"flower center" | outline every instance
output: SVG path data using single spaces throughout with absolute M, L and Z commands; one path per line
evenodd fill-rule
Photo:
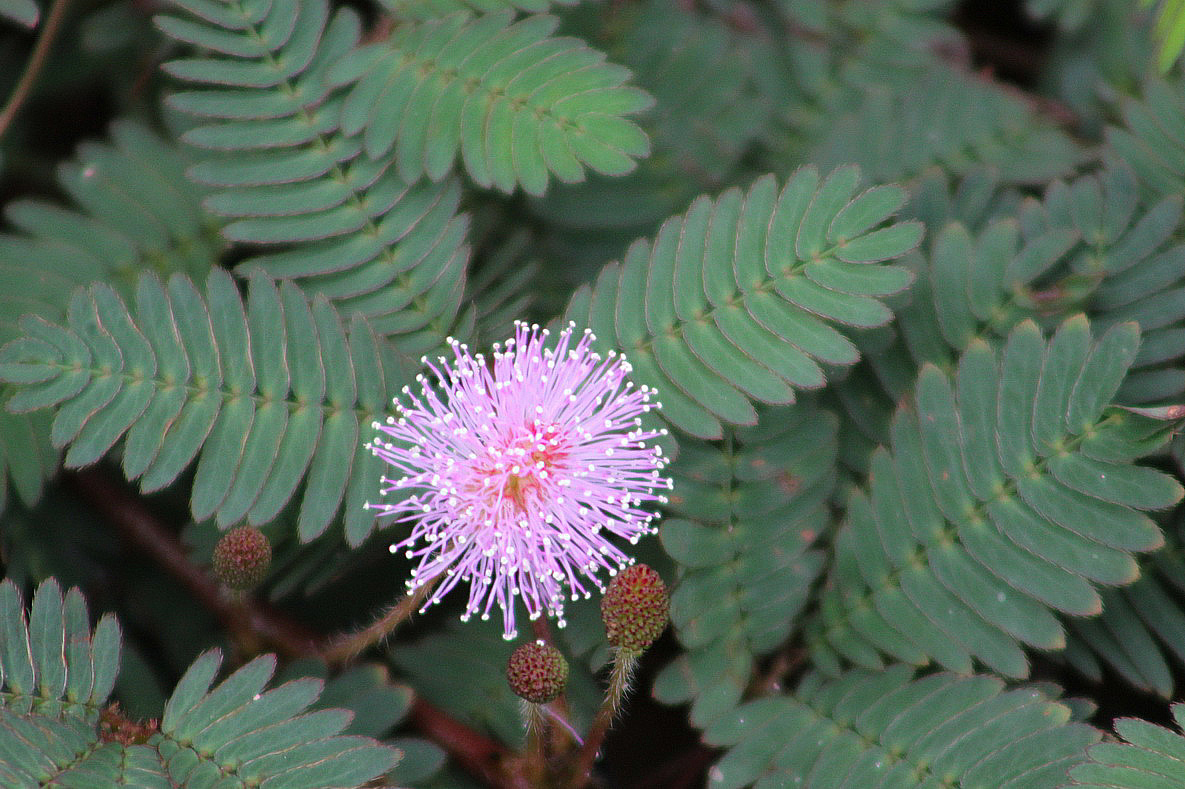
M 561 439 L 562 431 L 558 425 L 535 420 L 526 427 L 524 433 L 512 441 L 505 454 L 507 470 L 503 479 L 502 496 L 509 501 L 521 512 L 525 512 L 542 497 L 546 480 L 553 475 L 568 454 L 568 448 Z

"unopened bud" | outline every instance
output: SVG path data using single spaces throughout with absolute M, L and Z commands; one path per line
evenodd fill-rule
M 667 624 L 669 615 L 669 597 L 662 579 L 656 571 L 643 563 L 624 568 L 611 582 L 602 600 L 601 611 L 609 643 L 613 646 L 625 651 L 639 653 L 645 650 L 661 635 Z
M 517 695 L 530 702 L 537 704 L 546 704 L 556 699 L 564 690 L 567 683 L 569 671 L 568 663 L 560 652 L 554 647 L 540 640 L 519 646 L 511 655 L 507 667 L 507 681 Z
M 266 536 L 259 529 L 249 526 L 243 526 L 231 530 L 221 538 L 214 549 L 213 558 L 213 568 L 215 576 L 226 586 L 235 590 L 247 590 L 261 582 L 266 575 L 271 559 L 271 546 Z

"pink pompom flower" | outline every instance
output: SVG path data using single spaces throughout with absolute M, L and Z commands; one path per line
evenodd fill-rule
M 397 415 L 373 426 L 382 434 L 368 446 L 396 470 L 383 480 L 382 493 L 393 501 L 367 506 L 412 527 L 410 535 L 390 547 L 419 562 L 407 584 L 410 591 L 439 576 L 441 580 L 424 607 L 438 601 L 463 580 L 470 585 L 464 620 L 476 613 L 487 620 L 495 604 L 502 610 L 505 638 L 515 638 L 515 598 L 521 598 L 532 621 L 545 612 L 563 625 L 564 600 L 591 596 L 591 587 L 604 591 L 600 570 L 612 575 L 633 561 L 610 537 L 636 543 L 641 536 L 654 533 L 653 515 L 642 506 L 665 503 L 671 480 L 660 475 L 667 462 L 659 446 L 647 443 L 667 432 L 642 429 L 640 416 L 661 404 L 651 401 L 655 390 L 627 381 L 631 368 L 623 356 L 612 351 L 603 356 L 590 348 L 595 338 L 590 331 L 574 336 L 574 323 L 561 331 L 553 345 L 548 330 L 518 322 L 514 338 L 493 346 L 492 362 L 450 337 L 453 359 L 423 360 L 429 374 L 416 376 L 421 392 L 402 389 L 407 403 L 395 399 Z

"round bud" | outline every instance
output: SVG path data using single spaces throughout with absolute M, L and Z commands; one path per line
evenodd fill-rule
M 560 652 L 554 647 L 540 640 L 519 646 L 510 656 L 507 667 L 507 679 L 510 686 L 518 696 L 532 703 L 545 704 L 555 700 L 565 689 L 569 672 L 568 663 Z
M 213 555 L 213 569 L 215 575 L 221 583 L 234 590 L 247 590 L 261 582 L 266 575 L 271 559 L 271 546 L 266 536 L 259 530 L 250 526 L 241 526 L 224 534 L 215 547 Z
M 643 563 L 624 568 L 611 582 L 602 600 L 601 611 L 609 643 L 625 651 L 638 652 L 645 651 L 661 634 L 667 625 L 669 614 L 669 597 L 662 579 L 656 571 Z

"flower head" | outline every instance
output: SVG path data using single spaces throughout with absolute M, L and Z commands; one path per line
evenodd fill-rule
M 257 528 L 250 526 L 242 526 L 231 530 L 221 537 L 214 548 L 212 564 L 215 576 L 228 587 L 234 590 L 247 590 L 259 584 L 266 576 L 272 557 L 271 545 L 266 536 Z
M 569 674 L 568 663 L 559 650 L 541 640 L 520 645 L 510 656 L 507 666 L 507 680 L 513 691 L 523 699 L 536 704 L 545 704 L 555 700 L 565 689 Z
M 604 356 L 591 350 L 592 332 L 574 336 L 571 323 L 551 344 L 550 332 L 519 322 L 513 339 L 493 346 L 492 361 L 450 338 L 453 359 L 424 360 L 430 374 L 417 376 L 421 391 L 403 390 L 407 403 L 396 400 L 398 415 L 374 426 L 383 433 L 370 447 L 397 471 L 384 481 L 383 494 L 402 498 L 370 507 L 412 526 L 411 534 L 391 547 L 419 562 L 408 583 L 411 590 L 439 576 L 441 580 L 426 605 L 434 604 L 463 580 L 470 585 L 464 620 L 475 613 L 486 619 L 495 605 L 502 610 L 505 638 L 515 637 L 515 598 L 521 598 L 532 621 L 545 612 L 563 622 L 564 600 L 591 596 L 590 586 L 602 591 L 601 569 L 612 575 L 633 560 L 608 538 L 615 536 L 633 543 L 656 530 L 644 505 L 667 500 L 660 492 L 672 484 L 659 473 L 667 462 L 659 447 L 646 444 L 664 432 L 642 429 L 640 416 L 658 406 L 648 386 L 635 387 L 626 378 L 631 369 L 623 356 L 611 351 Z

